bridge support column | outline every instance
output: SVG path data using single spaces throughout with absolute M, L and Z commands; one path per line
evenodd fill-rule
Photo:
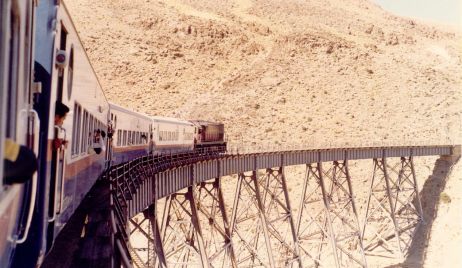
M 236 190 L 231 221 L 231 233 L 233 240 L 235 252 L 239 252 L 237 262 L 238 266 L 263 266 L 276 267 L 269 237 L 268 224 L 265 214 L 264 208 L 259 189 L 259 183 L 257 177 L 257 171 L 253 171 L 251 175 L 239 174 Z M 265 246 L 267 250 L 267 256 L 260 254 L 259 250 Z M 264 239 L 263 243 L 259 238 L 261 233 L 263 233 Z
M 412 241 L 412 238 L 418 224 L 423 222 L 423 216 L 417 182 L 414 169 L 412 156 L 410 157 L 401 157 L 400 161 L 392 166 L 388 165 L 385 156 L 381 159 L 374 159 L 374 172 L 370 188 L 366 212 L 363 229 L 363 236 L 366 253 L 378 254 L 386 256 L 391 254 L 391 257 L 403 259 Z
M 210 267 L 209 260 L 207 256 L 207 255 L 203 238 L 203 235 L 200 224 L 196 205 L 195 188 L 194 186 L 190 186 L 186 195 L 186 196 L 189 201 L 191 212 L 191 218 L 194 230 L 194 234 L 196 237 L 197 242 L 200 256 L 202 265 L 202 267 L 206 268 Z
M 292 211 L 290 203 L 286 180 L 283 167 L 277 167 L 279 168 L 267 169 L 265 173 L 259 180 L 263 205 L 268 225 L 268 229 L 272 239 L 273 251 L 278 253 L 278 259 L 276 259 L 276 265 L 279 267 L 283 266 L 288 267 L 298 264 L 298 267 L 303 267 L 301 261 L 299 248 Z
M 216 178 L 211 182 L 203 182 L 198 185 L 197 206 L 200 218 L 205 217 L 207 220 L 208 224 L 202 224 L 203 231 L 207 254 L 210 257 L 209 262 L 215 267 L 230 267 L 237 268 L 236 258 L 234 252 L 232 243 L 229 223 L 225 207 L 220 178 Z M 201 222 L 205 222 L 203 218 Z
M 187 192 L 177 193 L 170 195 L 165 201 L 162 226 L 160 235 L 162 238 L 164 252 L 168 266 L 194 266 L 209 267 L 208 259 L 206 254 L 205 247 L 199 222 L 195 200 L 195 194 L 192 186 L 187 188 Z
M 152 231 L 154 237 L 153 242 L 152 250 L 155 254 L 151 254 L 154 256 L 148 258 L 148 267 L 161 267 L 159 268 L 167 267 L 164 250 L 162 242 L 162 238 L 160 234 L 160 229 L 158 224 L 157 215 L 157 202 L 155 201 L 144 213 L 146 218 L 148 218 L 150 222 L 150 231 Z
M 348 163 L 346 160 L 342 162 L 335 161 L 330 169 L 324 171 L 322 163 L 312 164 L 307 165 L 305 180 L 303 185 L 302 196 L 299 211 L 297 225 L 297 234 L 300 241 L 300 245 L 304 259 L 313 261 L 315 267 L 322 266 L 326 267 L 367 266 L 363 248 L 357 211 L 353 194 L 350 175 L 348 169 Z M 327 247 L 326 243 L 330 243 L 330 247 Z

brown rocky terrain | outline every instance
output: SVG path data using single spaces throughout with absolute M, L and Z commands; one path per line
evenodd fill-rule
M 220 1 L 214 0 L 102 0 L 98 1 L 74 0 L 66 3 L 109 100 L 148 114 L 191 119 L 197 118 L 224 122 L 229 140 L 233 143 L 249 146 L 300 145 L 304 147 L 341 145 L 360 146 L 372 143 L 385 145 L 462 143 L 462 137 L 462 71 L 461 33 L 456 30 L 395 16 L 368 0 L 325 1 L 315 0 L 299 1 L 253 0 Z M 456 267 L 461 264 L 462 236 L 461 168 L 459 163 L 448 182 L 442 184 L 444 193 L 450 197 L 450 202 L 441 202 L 438 209 L 443 215 L 434 222 L 425 262 L 417 264 L 429 267 Z M 425 178 L 432 173 L 434 162 L 426 162 Z

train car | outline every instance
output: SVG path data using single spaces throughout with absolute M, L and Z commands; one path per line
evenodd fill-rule
M 194 124 L 197 130 L 195 134 L 194 142 L 195 146 L 195 149 L 201 151 L 212 150 L 216 152 L 224 152 L 226 149 L 226 143 L 224 135 L 224 124 L 220 123 L 198 120 L 191 120 L 190 122 Z
M 6 139 L 28 147 L 38 153 L 38 118 L 32 107 L 32 86 L 31 74 L 33 50 L 33 5 L 31 0 L 1 0 L 0 5 L 0 25 L 1 29 L 0 36 L 0 158 L 0 175 L 2 179 L 0 183 L 0 267 L 6 267 L 10 266 L 15 247 L 25 242 L 30 233 L 32 214 L 34 210 L 37 178 L 36 176 L 23 183 L 4 180 L 4 147 Z
M 50 249 L 55 238 L 67 222 L 86 194 L 105 168 L 106 154 L 97 154 L 92 150 L 94 133 L 98 130 L 107 132 L 107 127 L 109 106 L 67 10 L 62 1 L 39 1 L 36 9 L 35 32 L 35 60 L 34 64 L 35 82 L 38 90 L 34 92 L 34 107 L 40 120 L 39 149 L 38 154 L 39 166 L 38 175 L 37 196 L 29 234 L 24 243 L 16 247 L 12 264 L 15 267 L 33 267 L 40 264 L 47 251 Z M 55 125 L 55 105 L 60 102 L 72 109 L 62 125 Z M 52 147 L 55 139 L 67 140 L 67 146 Z
M 117 164 L 128 161 L 140 156 L 145 155 L 148 153 L 149 140 L 152 135 L 152 120 L 149 116 L 135 112 L 112 103 L 110 103 L 110 117 L 112 137 L 112 141 L 109 147 L 112 157 L 112 164 Z
M 153 131 L 154 153 L 171 152 L 177 152 L 192 151 L 194 148 L 194 138 L 195 126 L 190 122 L 171 118 L 154 116 L 152 117 L 153 127 Z

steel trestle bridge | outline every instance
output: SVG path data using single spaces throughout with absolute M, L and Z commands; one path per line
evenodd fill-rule
M 111 266 L 160 267 L 368 267 L 370 256 L 381 256 L 401 260 L 406 256 L 416 228 L 425 221 L 418 188 L 414 161 L 415 157 L 430 156 L 442 156 L 453 163 L 460 157 L 460 145 L 442 146 L 408 146 L 318 149 L 247 153 L 194 153 L 147 156 L 110 168 L 104 176 L 110 191 Z M 360 206 L 353 190 L 354 180 L 349 161 L 371 159 L 373 170 L 366 182 L 368 192 Z M 285 168 L 299 165 L 304 165 L 305 174 L 289 180 L 298 180 L 299 199 L 292 204 L 288 196 L 293 192 L 289 188 Z M 234 179 L 235 190 L 231 196 L 222 184 Z M 144 241 L 142 248 L 133 241 L 135 236 Z M 231 205 L 226 206 L 225 199 L 228 195 L 233 198 Z

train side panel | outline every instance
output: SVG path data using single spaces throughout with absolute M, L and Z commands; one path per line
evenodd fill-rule
M 68 140 L 67 146 L 59 152 L 56 168 L 51 167 L 52 187 L 54 182 L 54 205 L 50 206 L 49 216 L 56 218 L 53 235 L 53 239 L 64 226 L 89 190 L 105 169 L 105 153 L 101 151 L 98 155 L 93 149 L 95 141 L 95 134 L 98 129 L 102 133 L 107 133 L 107 125 L 109 106 L 96 75 L 83 47 L 67 10 L 63 4 L 59 7 L 57 20 L 59 38 L 56 39 L 55 47 L 65 51 L 67 63 L 63 69 L 55 68 L 55 73 L 52 85 L 52 100 L 54 94 L 57 100 L 67 105 L 71 110 L 64 122 L 62 129 L 56 129 L 51 119 L 49 123 L 48 139 L 50 143 L 56 136 Z M 52 160 L 47 162 L 53 164 L 53 154 L 47 154 Z M 54 114 L 54 108 L 51 104 L 50 114 Z M 103 142 L 107 139 L 106 135 L 102 135 Z
M 31 1 L 19 0 L 1 0 L 0 5 L 0 23 L 1 27 L 0 40 L 0 158 L 4 159 L 4 143 L 6 138 L 33 149 L 37 154 L 38 146 L 34 142 L 38 129 L 38 121 L 31 107 L 31 61 L 33 53 L 32 43 L 33 35 L 33 6 Z M 35 202 L 36 176 L 30 181 L 23 183 L 6 184 L 3 175 L 3 161 L 0 161 L 0 175 L 2 179 L 0 185 L 0 267 L 9 267 L 16 243 L 23 243 L 30 232 L 31 220 Z
M 147 154 L 149 141 L 151 135 L 152 121 L 149 116 L 139 113 L 134 112 L 120 106 L 110 103 L 110 118 L 113 130 L 112 144 L 110 146 L 112 153 L 112 164 L 119 164 Z
M 172 152 L 189 151 L 193 150 L 194 144 L 194 125 L 189 122 L 170 118 L 162 117 L 153 117 L 153 135 L 155 147 L 154 149 L 154 153 L 168 152 Z
M 92 154 L 90 133 L 97 129 L 105 130 L 108 116 L 108 104 L 91 65 L 64 4 L 59 1 L 39 1 L 36 11 L 36 29 L 35 48 L 36 54 L 34 67 L 35 81 L 41 84 L 41 92 L 35 96 L 34 107 L 37 111 L 40 118 L 39 178 L 38 197 L 36 209 L 31 230 L 31 238 L 22 245 L 18 246 L 13 265 L 19 267 L 30 267 L 40 264 L 45 254 L 51 247 L 54 239 L 65 225 L 85 195 L 105 168 L 105 154 Z M 61 128 L 54 125 L 55 105 L 56 101 L 62 102 L 71 109 Z M 67 146 L 57 149 L 53 147 L 52 143 L 55 138 L 61 138 L 67 140 Z M 57 55 L 65 55 L 64 60 Z

